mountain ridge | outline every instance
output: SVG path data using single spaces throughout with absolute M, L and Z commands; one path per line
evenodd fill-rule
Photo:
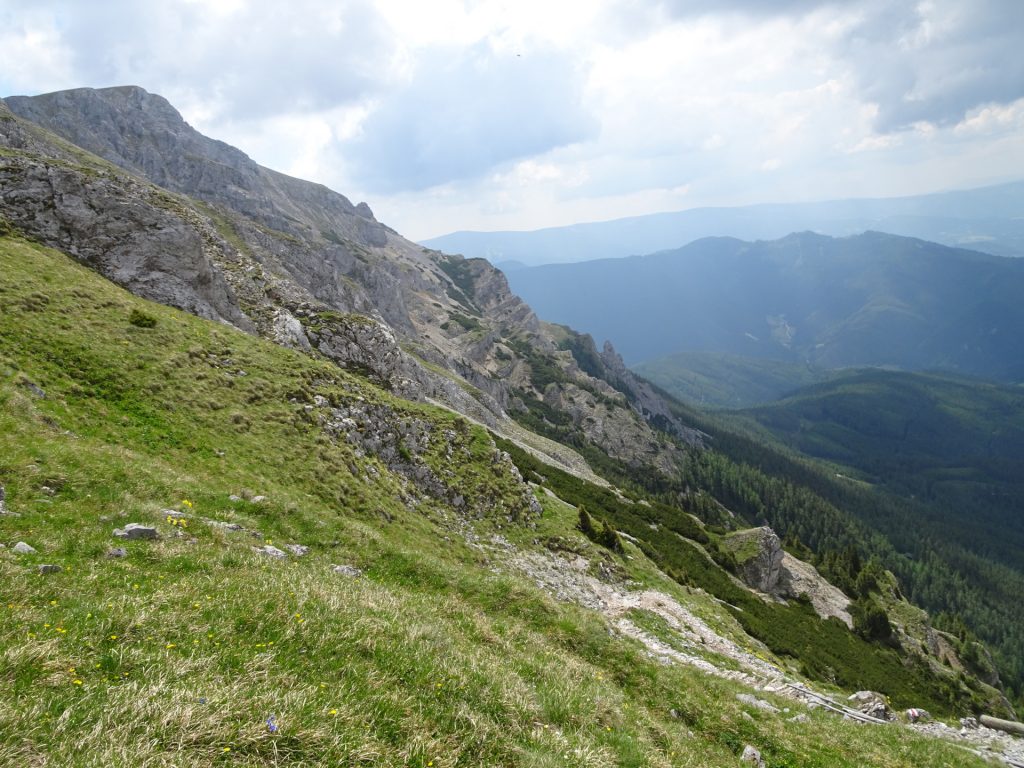
M 649 214 L 608 221 L 580 223 L 528 231 L 456 232 L 424 240 L 424 245 L 488 259 L 497 264 L 520 262 L 526 266 L 616 258 L 678 248 L 702 237 L 733 235 L 745 240 L 776 239 L 794 231 L 811 230 L 838 237 L 873 230 L 934 241 L 950 246 L 971 248 L 1005 256 L 1024 256 L 1024 181 L 1015 181 L 967 190 L 957 190 L 907 197 L 885 198 L 858 198 L 810 203 L 768 203 L 735 207 L 707 207 Z
M 745 242 L 734 238 L 706 238 L 675 250 L 627 258 L 538 267 L 509 273 L 510 285 L 543 315 L 614 342 L 630 365 L 680 351 L 710 351 L 808 364 L 822 368 L 868 365 L 917 369 L 940 368 L 1007 380 L 1024 379 L 1024 369 L 1016 362 L 1024 356 L 1012 329 L 1024 327 L 1024 315 L 1016 298 L 1024 289 L 1024 262 L 872 231 L 838 239 L 805 231 L 772 241 Z
M 5 121 L 9 135 L 31 133 L 30 125 L 41 125 L 152 182 L 158 179 L 169 185 L 171 194 L 194 195 L 201 201 L 198 208 L 187 199 L 159 201 L 172 217 L 185 216 L 191 224 L 175 230 L 202 229 L 205 250 L 200 258 L 209 283 L 226 284 L 216 308 L 205 312 L 265 336 L 324 354 L 344 365 L 369 366 L 379 380 L 410 397 L 435 399 L 493 427 L 501 424 L 516 433 L 506 414 L 525 411 L 523 397 L 540 400 L 546 393 L 532 384 L 533 368 L 562 369 L 556 387 L 606 388 L 611 398 L 576 409 L 574 430 L 587 430 L 592 409 L 600 411 L 604 429 L 591 435 L 619 456 L 638 462 L 668 451 L 654 462 L 666 470 L 672 465 L 671 450 L 645 424 L 641 414 L 659 412 L 671 421 L 666 408 L 624 369 L 617 375 L 629 397 L 593 380 L 559 351 L 531 309 L 510 291 L 503 275 L 485 262 L 448 257 L 413 244 L 371 217 L 370 209 L 324 187 L 263 169 L 239 151 L 198 134 L 165 99 L 133 86 L 110 89 L 80 89 L 35 97 L 14 97 L 7 104 L 37 122 Z M 33 193 L 42 199 L 28 219 L 21 199 L 5 212 L 17 227 L 60 245 L 49 232 L 67 225 L 59 200 L 41 178 Z M 105 253 L 106 275 L 125 278 L 122 253 Z M 183 285 L 183 294 L 148 294 L 178 307 L 196 304 Z M 696 441 L 698 435 L 677 422 L 676 434 Z M 353 313 L 375 318 L 382 327 L 349 318 Z M 154 291 L 153 280 L 133 290 Z M 158 262 L 165 250 L 150 248 Z M 109 183 L 103 174 L 88 183 Z M 92 226 L 80 218 L 79 233 Z

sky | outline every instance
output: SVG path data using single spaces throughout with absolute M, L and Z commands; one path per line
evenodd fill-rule
M 264 166 L 322 183 L 372 208 L 378 218 L 414 240 L 458 230 L 523 230 L 705 206 L 915 194 L 1024 179 L 1024 0 L 400 0 L 0 0 L 0 96 L 132 84 L 167 97 L 194 128 L 238 147 Z

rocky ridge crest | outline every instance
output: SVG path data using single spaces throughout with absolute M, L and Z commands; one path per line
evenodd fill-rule
M 668 407 L 606 350 L 600 369 L 582 370 L 571 355 L 560 350 L 551 332 L 509 288 L 504 275 L 484 260 L 448 256 L 419 247 L 376 220 L 370 209 L 324 187 L 262 168 L 239 150 L 201 135 L 163 98 L 133 86 L 93 90 L 85 88 L 32 97 L 14 96 L 0 103 L 0 214 L 25 235 L 70 253 L 136 294 L 238 327 L 359 370 L 404 397 L 441 403 L 500 432 L 509 419 L 536 399 L 560 408 L 569 397 L 576 401 L 568 414 L 580 435 L 627 464 L 671 471 L 683 454 L 651 427 L 667 425 Z M 557 393 L 537 372 L 550 367 L 560 370 Z M 698 442 L 699 434 L 677 423 L 672 430 L 685 441 Z M 591 399 L 575 395 L 604 390 L 615 397 Z

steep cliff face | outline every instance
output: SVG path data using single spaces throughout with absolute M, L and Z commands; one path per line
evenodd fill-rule
M 12 225 L 47 244 L 67 252 L 137 294 L 187 310 L 205 318 L 225 321 L 249 331 L 253 327 L 216 262 L 228 259 L 231 248 L 206 221 L 175 196 L 119 171 L 68 145 L 61 145 L 36 127 L 18 120 L 0 103 L 0 211 Z
M 666 427 L 688 442 L 699 442 L 698 434 L 670 421 L 667 408 L 612 356 L 595 367 L 580 366 L 563 342 L 569 336 L 575 349 L 594 344 L 575 333 L 546 326 L 509 288 L 504 275 L 484 260 L 468 260 L 421 248 L 374 219 L 370 209 L 324 187 L 262 168 L 239 150 L 196 132 L 166 100 L 136 87 L 79 89 L 33 97 L 9 97 L 0 124 L 0 213 L 26 235 L 71 253 L 137 294 L 222 321 L 365 372 L 403 396 L 440 402 L 500 431 L 509 414 L 540 425 L 535 407 L 556 409 L 574 429 L 572 440 L 584 439 L 632 465 L 671 473 L 683 454 L 650 426 Z
M 209 202 L 222 204 L 279 231 L 306 236 L 319 224 L 322 232 L 332 232 L 337 237 L 375 245 L 386 245 L 388 230 L 373 218 L 368 205 L 354 206 L 347 198 L 322 186 L 298 180 L 259 166 L 241 151 L 225 143 L 207 138 L 191 127 L 165 98 L 132 85 L 98 90 L 83 88 L 30 97 L 16 96 L 5 99 L 12 112 L 45 127 L 77 145 L 164 188 Z

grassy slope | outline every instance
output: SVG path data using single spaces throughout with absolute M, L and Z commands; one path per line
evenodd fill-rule
M 658 665 L 633 643 L 613 636 L 596 614 L 555 603 L 518 577 L 493 571 L 489 553 L 462 543 L 443 507 L 425 501 L 414 512 L 398 499 L 409 490 L 382 466 L 325 436 L 303 407 L 316 393 L 338 402 L 359 396 L 387 402 L 388 396 L 325 364 L 192 317 L 136 299 L 52 251 L 5 237 L 0 242 L 0 476 L 15 517 L 0 517 L 0 541 L 32 543 L 40 552 L 26 557 L 0 550 L 0 764 L 68 766 L 344 765 L 733 766 L 745 742 L 761 746 L 771 766 L 963 766 L 984 764 L 948 744 L 916 738 L 897 728 L 863 729 L 818 712 L 801 725 L 757 711 L 744 718 L 732 685 L 683 668 Z M 457 473 L 468 494 L 503 491 L 490 470 L 486 435 L 471 428 L 461 438 Z M 313 549 L 306 558 L 271 562 L 251 553 L 252 536 L 203 524 L 206 516 L 259 529 L 272 543 L 302 542 Z M 156 523 L 164 535 L 158 543 L 131 542 L 125 559 L 105 558 L 113 527 L 131 521 Z M 573 511 L 550 503 L 541 526 L 572 537 Z M 438 410 L 389 401 L 399 409 L 456 430 L 458 417 Z M 126 321 L 133 307 L 155 316 L 156 328 L 137 328 Z M 366 578 L 349 579 L 330 572 L 337 561 L 361 566 Z M 165 521 L 164 507 L 192 513 L 186 529 Z M 228 498 L 244 488 L 268 497 L 260 504 Z M 63 572 L 41 577 L 33 567 L 42 562 L 61 564 Z M 485 519 L 477 524 L 486 533 L 505 522 Z M 522 542 L 531 540 L 527 530 L 505 527 Z M 28 380 L 45 389 L 45 398 L 31 392 Z M 273 713 L 278 730 L 271 734 L 265 721 Z

